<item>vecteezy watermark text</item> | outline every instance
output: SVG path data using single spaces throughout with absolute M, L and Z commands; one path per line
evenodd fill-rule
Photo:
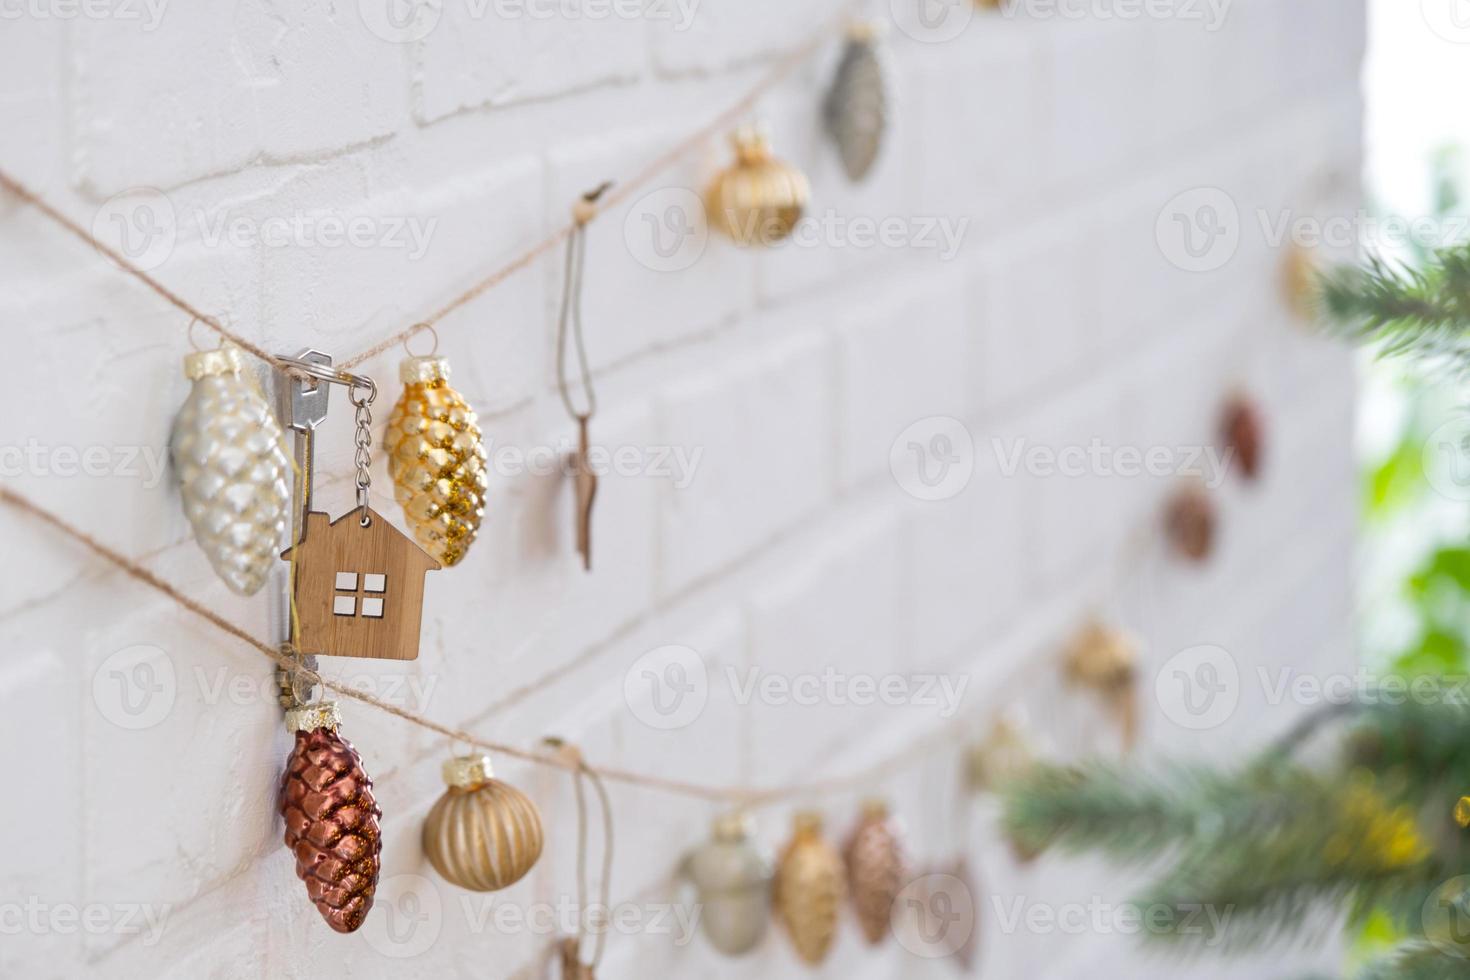
M 161 484 L 168 467 L 168 452 L 163 447 L 140 445 L 113 446 L 103 445 L 78 446 L 68 445 L 46 445 L 33 437 L 20 445 L 0 445 L 0 477 L 13 478 L 25 476 L 69 479 L 80 478 L 115 478 L 140 480 L 143 488 L 153 490 Z
M 1205 948 L 1223 943 L 1235 906 L 1194 903 L 1136 905 L 1129 903 L 1117 904 L 1094 895 L 1088 902 L 1054 903 L 1029 902 L 1025 896 L 1006 897 L 993 895 L 992 902 L 1000 932 L 1005 934 L 1028 933 L 1036 935 L 1163 935 L 1197 937 Z
M 91 935 L 141 935 L 140 943 L 145 947 L 155 946 L 162 936 L 172 906 L 168 904 L 156 905 L 145 903 L 49 903 L 33 895 L 24 900 L 0 903 L 0 935 L 74 935 L 80 933 Z
M 1030 476 L 1048 478 L 1058 476 L 1070 478 L 1097 476 L 1106 478 L 1169 477 L 1180 476 L 1199 477 L 1209 489 L 1217 488 L 1225 479 L 1235 451 L 1211 446 L 1112 446 L 1095 437 L 1086 445 L 1055 446 L 1031 443 L 1025 438 L 1007 440 L 994 436 L 992 446 L 1001 476 L 1013 477 L 1022 472 Z
M 138 23 L 143 31 L 151 32 L 157 29 L 171 0 L 0 0 L 0 21 L 25 19 L 66 21 L 79 19 L 97 21 L 107 20 Z

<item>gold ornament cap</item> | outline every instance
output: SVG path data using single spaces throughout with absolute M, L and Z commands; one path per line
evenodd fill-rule
M 824 819 L 821 811 L 811 810 L 803 810 L 795 813 L 793 817 L 793 827 L 796 835 L 816 835 L 821 833 L 824 823 Z
M 450 372 L 448 358 L 436 355 L 407 357 L 400 365 L 400 381 L 405 384 L 425 384 L 449 380 Z
M 739 162 L 747 164 L 765 162 L 771 158 L 771 143 L 769 131 L 764 125 L 747 124 L 738 127 L 731 136 Z
M 890 807 L 887 801 L 881 798 L 868 798 L 862 802 L 860 810 L 861 816 L 866 820 L 886 820 L 890 815 Z
M 723 814 L 715 819 L 712 826 L 712 836 L 716 841 L 724 843 L 736 843 L 750 838 L 754 832 L 754 822 L 750 814 L 744 811 L 736 811 L 729 813 Z
M 310 704 L 298 705 L 287 710 L 285 720 L 287 729 L 292 732 L 309 732 L 321 729 L 336 730 L 342 723 L 337 701 L 322 701 Z
M 243 359 L 239 347 L 228 345 L 211 350 L 194 351 L 184 357 L 184 373 L 191 382 L 207 377 L 232 375 L 239 374 L 243 369 Z
M 491 759 L 488 755 L 469 755 L 455 757 L 444 762 L 442 768 L 443 779 L 446 785 L 464 790 L 474 790 L 492 781 L 494 777 Z

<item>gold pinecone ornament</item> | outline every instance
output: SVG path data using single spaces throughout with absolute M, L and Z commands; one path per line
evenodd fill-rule
M 901 832 L 891 818 L 888 805 L 882 800 L 870 800 L 863 804 L 861 817 L 846 846 L 845 855 L 851 894 L 860 927 L 869 944 L 877 945 L 888 934 L 893 903 L 910 878 Z
M 735 163 L 717 176 L 707 190 L 705 204 L 710 223 L 742 246 L 776 244 L 789 236 L 802 216 L 810 196 L 809 181 L 799 169 L 773 157 L 767 135 L 759 128 L 749 126 L 740 128 L 733 136 L 737 159 Z
M 248 596 L 260 591 L 276 564 L 276 554 L 291 517 L 291 461 L 280 426 L 259 387 L 244 374 L 241 350 L 229 346 L 187 355 L 183 370 L 194 385 L 176 417 L 170 443 L 172 462 L 183 506 L 198 544 L 221 579 L 237 594 Z
M 794 818 L 794 835 L 781 856 L 774 883 L 774 898 L 777 916 L 785 928 L 800 959 L 812 966 L 820 964 L 827 956 L 835 941 L 841 904 L 846 892 L 846 877 L 842 856 L 822 837 L 822 816 L 813 812 L 802 812 Z
M 518 789 L 493 777 L 490 758 L 483 756 L 463 756 L 447 761 L 442 769 L 447 790 L 432 807 L 424 823 L 421 847 L 436 872 L 453 884 L 477 892 L 497 891 L 516 883 L 528 873 L 542 854 L 544 835 L 540 814 L 534 803 Z
M 882 27 L 874 22 L 856 22 L 849 27 L 847 41 L 832 84 L 823 106 L 824 121 L 828 133 L 836 145 L 845 171 L 851 181 L 861 181 L 868 175 L 880 152 L 887 124 L 888 106 L 887 83 L 879 48 Z
M 389 419 L 385 437 L 389 472 L 408 524 L 420 546 L 447 567 L 462 561 L 480 526 L 488 485 L 485 450 L 476 414 L 459 392 L 449 385 L 450 369 L 446 357 L 427 356 L 405 358 L 399 370 L 405 388 Z
M 340 933 L 352 933 L 362 925 L 372 905 L 381 865 L 381 811 L 375 801 L 372 784 L 354 747 L 337 733 L 340 722 L 335 701 L 294 707 L 287 712 L 287 727 L 296 734 L 294 747 L 288 759 L 281 792 L 281 812 L 285 822 L 285 843 L 295 856 L 297 876 L 306 884 L 308 895 L 330 927 Z

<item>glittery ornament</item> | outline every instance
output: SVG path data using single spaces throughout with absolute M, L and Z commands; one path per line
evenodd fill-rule
M 1210 556 L 1213 550 L 1217 519 L 1215 506 L 1210 496 L 1200 487 L 1187 487 L 1177 492 L 1170 500 L 1165 515 L 1165 529 L 1168 540 L 1177 553 L 1194 562 L 1202 562 Z
M 1085 626 L 1074 638 L 1066 651 L 1065 668 L 1069 679 L 1100 694 L 1117 720 L 1122 731 L 1124 748 L 1131 748 L 1135 741 L 1137 730 L 1137 647 L 1129 635 L 1094 621 Z
M 384 441 L 396 497 L 421 548 L 448 567 L 462 560 L 480 525 L 488 485 L 485 451 L 476 415 L 459 392 L 449 385 L 449 368 L 446 358 L 431 356 L 404 359 L 399 372 L 405 388 L 390 417 Z
M 285 843 L 295 857 L 297 874 L 306 884 L 308 894 L 327 924 L 338 933 L 352 933 L 361 926 L 373 902 L 380 869 L 381 833 L 379 822 L 382 814 L 375 801 L 371 782 L 355 749 L 338 734 L 339 717 L 334 701 L 291 708 L 287 713 L 287 727 L 295 733 L 295 744 L 287 763 L 281 794 L 281 812 L 285 822 Z
M 239 595 L 254 595 L 268 579 L 280 541 L 289 526 L 291 505 L 291 462 L 280 426 L 257 385 L 243 373 L 243 359 L 237 347 L 190 353 L 184 360 L 184 371 L 194 385 L 175 419 L 171 440 L 171 457 L 184 509 L 199 545 L 217 574 Z
M 543 829 L 540 814 L 534 803 L 518 789 L 494 778 L 488 756 L 465 756 L 446 761 L 442 772 L 448 788 L 434 805 L 424 823 L 422 838 L 423 852 L 438 873 L 453 884 L 473 891 L 486 892 L 503 889 L 517 882 L 529 872 L 543 852 Z
M 1240 394 L 1230 399 L 1225 408 L 1221 422 L 1221 439 L 1240 466 L 1242 472 L 1248 480 L 1254 480 L 1259 476 L 1262 459 L 1264 436 L 1261 414 L 1255 402 Z
M 823 107 L 826 128 L 837 147 L 847 176 L 854 181 L 860 181 L 867 176 L 879 154 L 887 124 L 887 82 L 879 50 L 880 28 L 876 23 L 858 22 L 849 28 L 847 42 Z
M 1288 306 L 1300 321 L 1309 321 L 1315 319 L 1319 311 L 1320 295 L 1318 282 L 1320 270 L 1316 254 L 1306 246 L 1294 244 L 1289 247 L 1282 264 L 1281 279 L 1282 293 Z
M 822 836 L 822 819 L 819 813 L 805 812 L 795 816 L 794 835 L 781 856 L 774 884 L 774 899 L 777 916 L 785 927 L 799 957 L 809 965 L 818 965 L 826 958 L 835 940 L 841 902 L 846 894 L 846 878 L 842 857 Z
M 774 874 L 773 861 L 755 838 L 753 823 L 743 812 L 721 816 L 714 824 L 712 839 L 691 852 L 686 859 L 685 872 L 697 889 L 699 906 L 702 910 L 700 925 L 710 944 L 727 956 L 740 956 L 756 948 L 765 935 L 771 916 L 771 887 Z
M 1031 770 L 1035 763 L 1035 752 L 1017 723 L 1002 717 L 996 721 L 985 738 L 967 748 L 965 756 L 965 776 L 968 790 L 973 793 L 994 792 Z
M 880 943 L 888 933 L 893 903 L 910 878 L 900 831 L 891 819 L 887 804 L 880 800 L 869 800 L 863 806 L 862 815 L 845 848 L 846 868 L 852 899 L 862 933 L 870 944 Z
M 719 174 L 707 190 L 705 203 L 710 222 L 741 245 L 772 245 L 789 236 L 802 216 L 810 195 L 809 181 L 798 169 L 773 157 L 766 134 L 754 127 L 742 127 L 733 136 L 737 157 L 736 163 Z

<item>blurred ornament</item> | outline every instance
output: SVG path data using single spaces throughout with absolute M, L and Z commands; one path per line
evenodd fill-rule
M 771 858 L 755 839 L 753 821 L 746 813 L 731 813 L 718 818 L 714 823 L 712 839 L 691 852 L 685 859 L 684 871 L 696 888 L 698 905 L 703 910 L 700 923 L 709 942 L 727 956 L 740 956 L 754 949 L 765 935 L 771 915 L 771 894 L 774 870 Z
M 1101 694 L 1120 726 L 1125 750 L 1133 748 L 1137 733 L 1137 700 L 1136 696 L 1137 652 L 1134 642 L 1127 634 L 1093 620 L 1077 634 L 1067 649 L 1065 657 L 1065 668 L 1070 681 Z
M 306 884 L 308 895 L 332 930 L 347 934 L 359 929 L 372 905 L 380 870 L 381 812 L 375 801 L 371 782 L 354 747 L 337 733 L 340 720 L 335 701 L 295 706 L 286 712 L 286 725 L 295 735 L 295 746 L 287 761 L 281 796 L 281 811 L 285 824 L 285 843 L 295 856 L 297 876 Z
M 255 381 L 244 374 L 240 349 L 226 346 L 192 353 L 184 359 L 184 370 L 193 385 L 175 420 L 171 437 L 171 456 L 183 506 L 198 543 L 214 569 L 232 591 L 249 597 L 261 588 L 275 564 L 277 550 L 291 518 L 291 462 L 281 427 Z
M 967 858 L 960 856 L 947 863 L 931 869 L 915 883 L 917 895 L 909 891 L 917 901 L 907 903 L 916 921 L 905 921 L 905 926 L 915 930 L 915 941 L 928 952 L 941 954 L 953 960 L 962 973 L 970 974 L 978 958 L 980 937 L 979 922 L 978 887 Z
M 1470 796 L 1462 796 L 1456 803 L 1453 812 L 1454 818 L 1457 824 L 1462 828 L 1470 828 Z
M 578 446 L 571 460 L 575 498 L 575 533 L 576 547 L 586 571 L 591 570 L 591 521 L 599 480 L 590 460 L 590 422 L 596 412 L 596 397 L 584 336 L 582 314 L 582 292 L 585 264 L 586 224 L 596 215 L 596 202 L 612 184 L 606 183 L 583 194 L 573 209 L 574 226 L 566 251 L 566 276 L 557 339 L 557 366 L 558 388 L 564 407 L 578 428 Z M 571 332 L 579 364 L 584 409 L 574 405 L 566 372 L 566 355 Z
M 800 170 L 772 156 L 767 135 L 757 127 L 744 126 L 732 135 L 737 157 L 735 164 L 718 174 L 707 190 L 705 203 L 710 222 L 740 245 L 772 245 L 788 237 L 803 214 L 810 195 L 809 181 Z
M 1007 718 L 998 718 L 989 733 L 980 741 L 969 746 L 965 754 L 966 787 L 973 793 L 997 791 L 1003 784 L 1024 774 L 1034 766 L 1036 759 L 1032 746 L 1017 723 Z
M 788 932 L 799 958 L 815 967 L 826 958 L 835 940 L 840 906 L 847 889 L 842 857 L 822 836 L 822 816 L 814 812 L 801 812 L 794 818 L 794 835 L 780 858 L 774 884 L 774 898 L 776 913 Z
M 878 22 L 858 21 L 849 26 L 846 45 L 823 107 L 826 128 L 837 147 L 847 176 L 854 181 L 862 181 L 871 170 L 882 146 L 887 123 L 887 78 L 879 51 L 882 29 Z
M 450 369 L 446 357 L 410 355 L 399 367 L 404 390 L 390 417 L 384 437 L 389 472 L 409 527 L 422 548 L 445 566 L 455 565 L 464 557 L 480 526 L 488 484 L 485 450 L 476 415 L 461 394 L 449 385 Z
M 900 830 L 891 819 L 888 805 L 883 800 L 868 800 L 863 805 L 861 817 L 846 846 L 845 857 L 852 898 L 860 927 L 869 944 L 879 944 L 888 933 L 893 903 L 910 878 Z
M 539 859 L 543 846 L 543 830 L 540 814 L 532 801 L 518 789 L 494 778 L 490 759 L 482 754 L 452 758 L 443 765 L 443 775 L 447 788 L 426 817 L 422 833 L 422 850 L 435 870 L 451 883 L 476 892 L 490 892 L 509 887 L 527 874 Z
M 1216 533 L 1217 517 L 1215 505 L 1209 494 L 1200 486 L 1188 486 L 1177 491 L 1168 503 L 1165 515 L 1165 530 L 1168 541 L 1177 553 L 1194 562 L 1202 562 L 1211 556 Z
M 1320 265 L 1315 251 L 1303 245 L 1292 243 L 1289 247 L 1282 264 L 1281 283 L 1283 294 L 1288 306 L 1298 318 L 1309 321 L 1314 320 L 1318 314 L 1320 294 L 1319 283 Z
M 562 980 L 595 980 L 594 967 L 581 961 L 580 956 L 580 940 L 573 937 L 567 937 L 562 940 L 560 947 L 562 970 Z
M 1226 404 L 1221 423 L 1221 437 L 1227 450 L 1232 451 L 1235 459 L 1239 461 L 1242 472 L 1248 480 L 1255 480 L 1259 475 L 1261 467 L 1264 436 L 1261 412 L 1254 400 L 1241 393 L 1232 397 Z

